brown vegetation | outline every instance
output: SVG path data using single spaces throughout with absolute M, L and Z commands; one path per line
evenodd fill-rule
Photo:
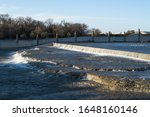
M 38 36 L 39 38 L 54 37 L 57 33 L 59 37 L 63 37 L 74 36 L 75 32 L 78 36 L 82 36 L 87 33 L 88 29 L 88 27 L 86 24 L 76 23 L 71 23 L 63 21 L 60 23 L 53 23 L 53 20 L 51 19 L 46 20 L 45 22 L 36 20 L 29 17 L 23 18 L 24 17 L 14 18 L 11 17 L 7 14 L 0 14 L 0 39 L 15 39 L 18 34 L 18 38 L 23 39 L 34 39 Z

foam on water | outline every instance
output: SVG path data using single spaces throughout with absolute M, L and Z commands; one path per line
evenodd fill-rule
M 32 49 L 29 50 L 40 50 L 40 48 L 36 47 Z
M 1 66 L 3 64 L 13 64 L 20 65 L 18 64 L 23 65 L 28 64 L 29 61 L 32 61 L 30 62 L 35 61 L 33 62 L 37 61 L 38 63 L 38 60 L 33 60 L 23 56 L 24 55 L 26 54 L 26 51 L 19 52 L 17 51 L 18 52 L 13 52 L 9 53 L 7 57 L 4 58 L 4 56 L 0 61 Z M 32 49 L 30 50 L 40 50 L 40 49 L 36 47 Z
M 92 52 L 92 53 L 88 51 L 83 51 L 78 49 L 70 48 L 66 48 L 62 46 L 57 47 L 59 46 L 55 46 L 55 48 L 67 50 L 78 52 L 81 52 L 93 55 L 94 56 L 106 56 L 117 57 L 129 59 L 138 61 L 143 62 L 148 62 L 146 63 L 150 64 L 150 60 L 143 59 L 129 56 L 121 55 L 114 54 L 106 53 L 102 53 Z
M 55 65 L 57 65 L 57 63 L 52 61 L 47 61 L 41 60 L 43 61 L 35 59 L 26 57 L 24 59 L 29 62 L 35 62 L 48 63 Z
M 12 58 L 9 62 L 17 64 L 27 64 L 28 62 L 23 56 L 24 52 L 22 53 L 20 53 L 16 52 L 12 57 Z
M 25 54 L 25 51 L 20 53 L 18 52 L 12 53 L 9 57 L 4 60 L 0 62 L 1 66 L 12 65 L 10 66 L 14 65 L 13 66 L 23 67 L 27 67 L 28 63 L 28 60 L 27 62 L 26 58 L 23 57 L 23 54 Z

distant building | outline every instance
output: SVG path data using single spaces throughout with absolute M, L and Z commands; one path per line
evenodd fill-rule
M 150 32 L 148 31 L 141 31 L 141 34 L 149 34 L 150 36 Z

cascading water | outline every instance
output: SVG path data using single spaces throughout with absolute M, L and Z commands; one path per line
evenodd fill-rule
M 18 52 L 14 52 L 5 57 L 5 59 L 2 59 L 0 62 L 0 66 L 4 66 L 17 67 L 27 67 L 28 63 L 28 61 L 22 56 L 24 53 L 25 52 L 20 53 Z
M 32 66 L 32 63 L 31 61 L 36 62 L 36 60 L 29 59 L 25 57 L 22 56 L 26 54 L 26 52 L 24 51 L 16 51 L 14 52 L 10 51 L 5 52 L 7 53 L 0 54 L 0 99 L 15 99 L 23 97 L 26 97 L 26 95 L 31 95 L 34 91 L 39 90 L 39 87 L 34 87 L 32 83 L 38 84 L 45 76 L 44 72 L 34 66 Z M 37 50 L 37 48 L 33 49 L 36 50 Z M 31 64 L 29 64 L 30 62 Z M 23 96 L 20 96 L 21 95 Z
M 147 81 L 144 79 L 149 79 L 150 66 L 148 61 L 136 60 L 129 59 L 125 58 L 108 56 L 107 55 L 103 56 L 96 55 L 79 52 L 52 47 L 46 46 L 39 47 L 11 52 L 6 51 L 6 53 L 0 53 L 0 99 L 86 99 L 103 99 L 101 93 L 107 97 L 104 99 L 119 99 L 120 93 L 116 93 L 107 91 L 109 89 L 102 89 L 106 87 L 104 87 L 99 83 L 91 81 L 86 78 L 87 73 L 100 73 L 99 76 L 105 76 L 112 77 L 110 76 L 127 78 L 131 79 L 136 78 L 142 79 L 140 80 L 145 83 Z M 127 99 L 134 97 L 141 99 L 142 97 L 136 94 L 136 89 L 130 97 L 130 95 L 126 96 L 127 93 L 120 98 Z M 145 94 L 145 99 L 149 99 L 150 95 Z M 147 88 L 145 92 L 150 92 Z M 114 96 L 110 97 L 110 95 L 111 94 Z M 86 92 L 84 93 L 80 92 Z

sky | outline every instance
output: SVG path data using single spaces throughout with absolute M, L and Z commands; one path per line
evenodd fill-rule
M 144 31 L 150 31 L 150 0 L 0 0 L 0 14 L 6 14 L 6 13 L 13 17 L 17 17 L 21 16 L 26 17 L 28 16 L 38 20 L 46 21 L 44 20 L 51 18 L 55 22 L 61 22 L 61 20 L 65 20 L 69 22 L 76 23 L 76 22 L 80 23 L 84 23 L 88 25 L 90 29 L 91 28 L 99 28 L 102 32 L 106 32 L 110 31 L 116 33 L 125 32 L 123 31 L 132 30 L 138 30 L 139 28 Z

